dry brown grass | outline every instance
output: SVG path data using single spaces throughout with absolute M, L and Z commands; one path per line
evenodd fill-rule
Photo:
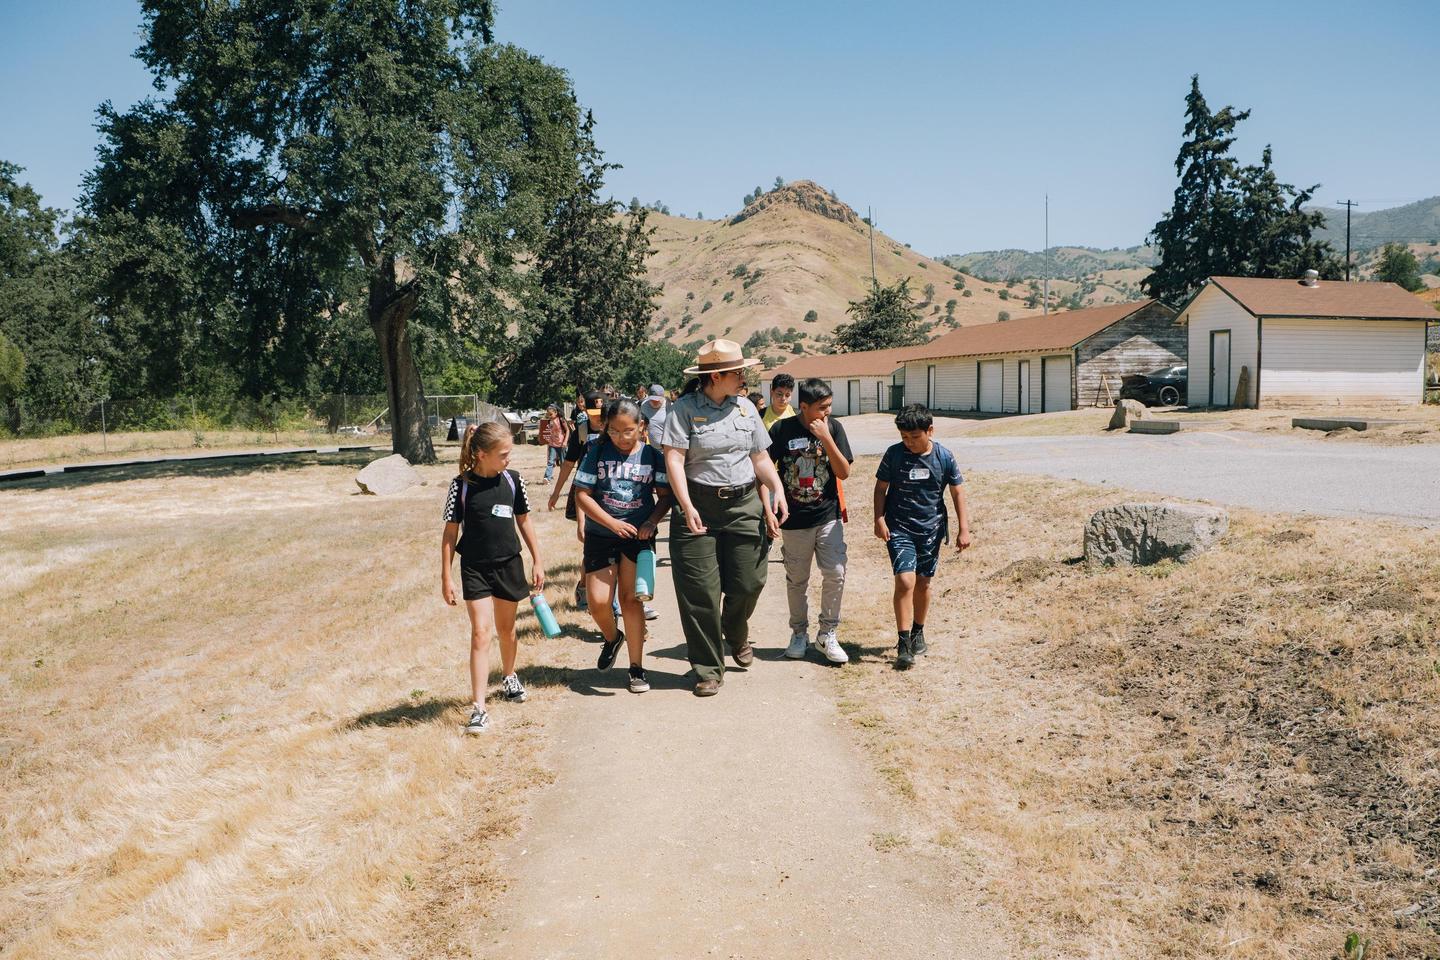
M 981 874 L 1014 921 L 1021 953 L 1039 957 L 1336 958 L 1348 931 L 1373 939 L 1369 958 L 1440 957 L 1440 545 L 1425 531 L 1365 521 L 1298 519 L 1232 510 L 1232 530 L 1219 548 L 1187 565 L 1093 572 L 1076 563 L 1083 523 L 1095 508 L 1123 499 L 1112 491 L 1054 480 L 975 475 L 969 485 L 977 547 L 960 560 L 946 554 L 927 631 L 933 651 L 908 675 L 894 672 L 889 568 L 862 521 L 852 525 L 844 636 L 859 661 L 834 674 L 837 697 L 886 782 L 929 823 L 930 836 L 911 838 L 918 847 L 947 851 L 963 869 Z M 850 500 L 868 502 L 869 457 L 857 470 Z
M 344 464 L 273 464 L 263 467 L 149 468 L 0 491 L 0 593 L 6 613 L 0 648 L 0 954 L 16 960 L 67 956 L 304 957 L 471 956 L 487 904 L 501 882 L 490 863 L 492 844 L 518 826 L 526 790 L 547 780 L 545 706 L 564 694 L 531 669 L 531 704 L 494 708 L 495 734 L 467 740 L 459 731 L 467 697 L 465 615 L 440 603 L 436 567 L 440 502 L 453 466 L 427 468 L 428 484 L 390 500 L 357 496 L 352 478 L 359 460 Z M 528 614 L 521 618 L 521 668 L 555 656 Z M 560 544 L 569 531 L 557 514 L 539 514 L 543 538 Z M 538 457 L 528 449 L 517 456 L 533 468 Z
M 72 434 L 43 438 L 0 440 L 0 469 L 52 464 L 120 460 L 141 455 L 174 454 L 238 451 L 261 448 L 304 447 L 388 443 L 388 437 L 340 437 L 308 431 L 259 431 L 213 430 L 195 431 L 174 430 L 111 433 L 103 436 L 99 433 Z

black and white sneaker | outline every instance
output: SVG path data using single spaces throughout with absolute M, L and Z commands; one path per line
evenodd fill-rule
M 642 693 L 651 690 L 644 668 L 638 665 L 631 665 L 629 669 L 629 690 L 633 693 Z
M 923 627 L 917 627 L 912 629 L 911 638 L 911 645 L 913 656 L 919 656 L 925 654 L 928 650 L 928 645 L 925 640 Z
M 478 706 L 474 706 L 468 720 L 462 727 L 466 734 L 480 734 L 487 733 L 490 728 L 488 716 L 484 709 Z
M 597 661 L 597 669 L 606 671 L 614 665 L 619 651 L 625 640 L 623 631 L 617 630 L 616 637 L 613 641 L 604 642 Z
M 511 674 L 502 679 L 501 692 L 505 701 L 512 703 L 522 703 L 526 701 L 527 694 L 517 675 Z

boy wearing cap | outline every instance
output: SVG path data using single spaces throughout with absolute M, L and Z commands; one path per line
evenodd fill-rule
M 667 402 L 664 388 L 659 384 L 652 384 L 649 388 L 648 394 L 641 403 L 641 413 L 647 424 L 647 435 L 649 443 L 663 453 L 663 439 L 665 422 L 668 414 Z

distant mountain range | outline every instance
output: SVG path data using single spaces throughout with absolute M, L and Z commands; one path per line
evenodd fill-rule
M 1440 243 L 1440 195 L 1402 206 L 1368 211 L 1362 205 L 1352 209 L 1351 238 L 1352 251 L 1361 252 L 1379 247 L 1388 242 L 1435 245 Z M 1321 208 L 1327 217 L 1327 227 L 1318 235 L 1323 239 L 1329 240 L 1334 248 L 1343 254 L 1345 246 L 1345 229 L 1346 211 L 1342 208 Z

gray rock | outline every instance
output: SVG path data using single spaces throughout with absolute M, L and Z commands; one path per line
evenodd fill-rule
M 1084 552 L 1086 561 L 1092 564 L 1145 566 L 1168 558 L 1183 563 L 1213 546 L 1228 530 L 1228 513 L 1222 509 L 1208 506 L 1166 503 L 1128 503 L 1105 508 L 1093 515 L 1084 531 Z
M 403 456 L 395 454 L 370 462 L 354 478 L 362 493 L 383 496 L 399 493 L 414 485 L 421 483 L 421 477 Z
M 1128 399 L 1122 399 L 1115 402 L 1115 409 L 1108 426 L 1110 430 L 1129 428 L 1131 420 L 1144 419 L 1149 416 L 1149 410 L 1139 401 Z

